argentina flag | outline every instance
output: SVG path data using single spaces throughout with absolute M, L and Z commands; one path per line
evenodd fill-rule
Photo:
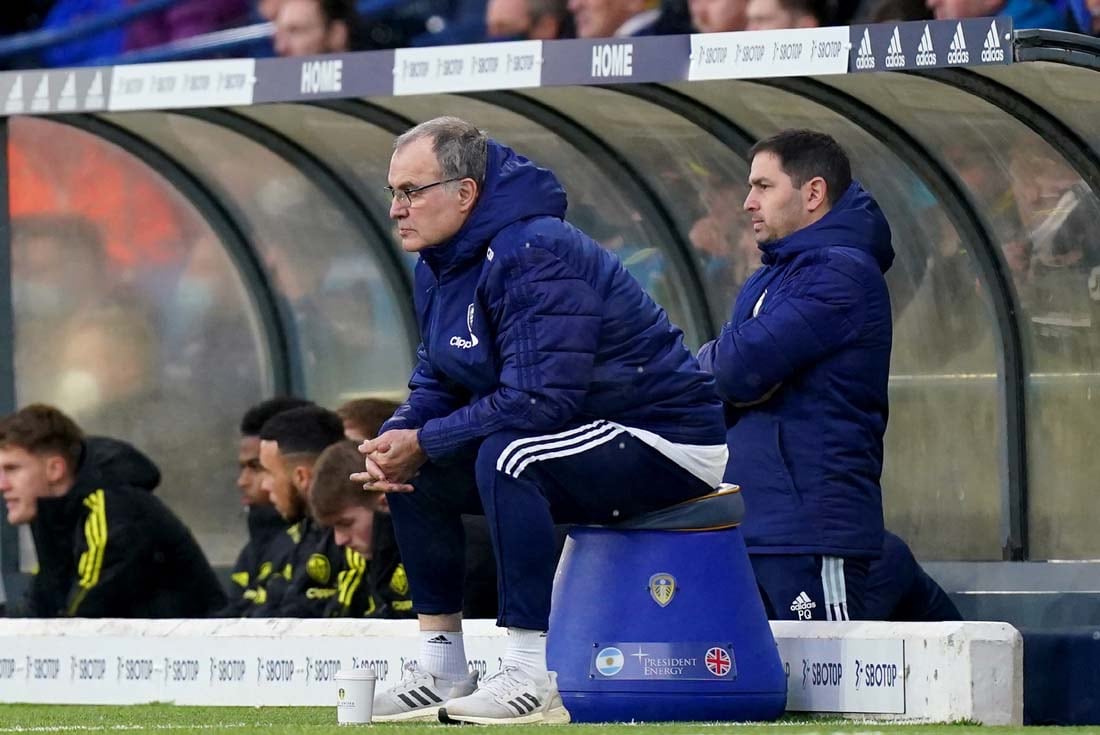
M 597 654 L 596 663 L 597 670 L 603 675 L 609 677 L 619 673 L 623 669 L 624 663 L 624 657 L 622 652 L 619 648 L 613 647 L 608 647 L 603 649 Z

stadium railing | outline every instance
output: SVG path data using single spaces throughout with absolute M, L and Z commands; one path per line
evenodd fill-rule
M 154 62 L 224 56 L 231 52 L 249 56 L 268 56 L 271 52 L 268 42 L 275 32 L 271 22 L 259 22 L 217 31 L 171 42 L 166 44 L 90 60 L 88 65 L 105 65 Z M 108 29 L 125 25 L 136 19 L 168 8 L 180 0 L 142 0 L 120 10 L 101 14 L 63 28 L 42 29 L 0 39 L 0 63 L 21 57 L 29 57 L 53 46 L 89 37 Z M 361 0 L 356 4 L 359 15 L 366 20 L 399 11 L 402 5 L 401 0 Z

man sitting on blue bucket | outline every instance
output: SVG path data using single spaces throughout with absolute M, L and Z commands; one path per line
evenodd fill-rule
M 732 317 L 716 340 L 703 346 L 698 355 L 702 366 L 716 375 L 718 392 L 728 406 L 730 460 L 726 480 L 741 485 L 747 513 L 742 530 L 769 618 L 804 620 L 864 619 L 869 564 L 883 549 L 883 519 L 880 483 L 892 333 L 890 302 L 884 275 L 894 259 L 889 224 L 876 202 L 852 177 L 848 157 L 835 139 L 815 131 L 785 130 L 751 148 L 750 191 L 745 201 L 763 263 L 739 291 Z
M 398 137 L 389 170 L 391 209 L 405 251 L 418 253 L 414 294 L 422 341 L 408 399 L 373 441 L 363 443 L 367 471 L 352 476 L 372 490 L 386 491 L 421 630 L 420 652 L 397 686 L 378 695 L 373 709 L 375 721 L 435 720 L 501 724 L 569 721 L 545 656 L 555 558 L 554 522 L 609 523 L 710 493 L 719 485 L 727 458 L 722 411 L 712 380 L 683 345 L 682 334 L 613 256 L 564 220 L 566 196 L 556 177 L 458 118 L 437 118 Z M 461 631 L 464 546 L 461 513 L 485 513 L 498 567 L 498 623 L 510 634 L 501 670 L 478 684 L 468 669 Z

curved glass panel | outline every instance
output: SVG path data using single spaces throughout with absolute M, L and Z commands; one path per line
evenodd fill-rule
M 204 180 L 222 201 L 238 214 L 273 278 L 274 285 L 294 316 L 296 332 L 291 343 L 299 347 L 308 398 L 333 409 L 350 398 L 367 394 L 403 397 L 412 366 L 412 348 L 402 320 L 393 317 L 407 306 L 377 262 L 376 250 L 390 244 L 365 242 L 366 236 L 313 181 L 270 150 L 236 132 L 191 117 L 169 114 L 128 113 L 112 119 L 165 148 Z
M 687 120 L 649 102 L 612 91 L 596 88 L 575 89 L 549 88 L 527 93 L 574 118 L 595 132 L 620 155 L 629 160 L 666 205 L 679 231 L 687 233 L 692 249 L 691 254 L 702 279 L 714 323 L 720 325 L 728 320 L 734 296 L 748 277 L 760 264 L 759 252 L 752 235 L 749 218 L 740 205 L 747 193 L 748 166 L 733 151 Z M 664 257 L 678 257 L 675 252 Z
M 921 180 L 881 142 L 825 107 L 773 88 L 756 84 L 723 82 L 683 85 L 679 89 L 712 107 L 761 139 L 784 128 L 811 127 L 832 135 L 848 150 L 854 174 L 873 194 L 891 223 L 896 259 L 887 274 L 894 312 L 894 334 L 890 388 L 890 412 L 882 486 L 887 526 L 907 540 L 919 557 L 930 559 L 1000 559 L 1000 487 L 1003 415 L 997 400 L 998 373 L 991 306 L 978 282 L 978 269 L 948 215 Z M 998 437 L 964 453 L 956 451 L 974 436 Z M 929 462 L 929 457 L 952 457 L 952 462 Z
M 993 226 L 1020 305 L 1020 324 L 1029 374 L 1027 428 L 1029 481 L 1029 533 L 1032 559 L 1100 558 L 1100 538 L 1094 532 L 1092 520 L 1079 509 L 1092 503 L 1096 476 L 1100 473 L 1100 455 L 1091 448 L 1100 388 L 1100 269 L 1099 233 L 1100 205 L 1095 194 L 1044 140 L 1003 111 L 979 99 L 939 83 L 910 76 L 891 77 L 889 85 L 874 77 L 859 85 L 837 78 L 827 80 L 882 109 L 886 109 L 930 150 L 938 153 L 955 170 Z M 1083 104 L 1094 118 L 1100 108 Z
M 1052 113 L 1090 144 L 1094 151 L 1100 152 L 1100 130 L 1095 123 L 1100 110 L 1100 74 L 1096 71 L 1050 62 L 1030 62 L 1025 64 L 1006 66 L 977 67 L 974 71 L 998 81 L 1029 98 L 1042 108 Z
M 691 310 L 685 288 L 685 282 L 661 254 L 659 229 L 646 214 L 644 204 L 630 200 L 591 160 L 553 132 L 507 110 L 471 98 L 443 96 L 389 98 L 373 101 L 418 121 L 434 118 L 442 110 L 472 122 L 495 139 L 515 148 L 519 153 L 554 171 L 569 195 L 568 220 L 589 234 L 606 248 L 616 252 L 630 272 L 667 311 L 672 322 L 684 329 L 686 342 L 693 347 L 700 344 L 701 335 Z
M 370 204 L 377 221 L 388 222 L 390 198 L 383 188 L 386 183 L 394 136 L 387 131 L 350 116 L 321 108 L 305 105 L 281 104 L 236 108 L 235 111 L 274 129 L 308 149 L 345 180 L 357 188 L 360 196 Z M 392 247 L 406 256 L 395 235 L 391 241 Z M 414 257 L 408 260 L 410 266 L 416 262 Z
M 271 365 L 255 309 L 221 241 L 197 211 L 166 180 L 126 151 L 80 130 L 39 118 L 12 118 L 9 140 L 16 382 L 17 403 L 46 402 L 65 410 L 88 432 L 129 440 L 159 464 L 163 479 L 157 494 L 190 526 L 213 563 L 231 563 L 245 538 L 236 490 L 236 428 L 242 412 L 272 390 Z

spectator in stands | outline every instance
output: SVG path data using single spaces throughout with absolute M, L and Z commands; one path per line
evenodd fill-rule
M 880 480 L 882 468 L 892 330 L 889 296 L 884 275 L 894 258 L 889 225 L 873 197 L 852 179 L 848 156 L 833 138 L 811 130 L 786 130 L 759 142 L 751 149 L 750 192 L 745 202 L 764 264 L 744 285 L 718 338 L 700 348 L 700 363 L 716 375 L 718 394 L 726 401 L 730 455 L 725 480 L 742 486 L 748 513 L 742 529 L 766 609 L 771 619 L 864 619 L 869 562 L 882 554 L 883 520 Z
M 688 5 L 688 0 L 660 0 L 659 18 L 653 25 L 651 35 L 664 35 L 687 34 L 694 32 L 691 19 L 691 15 Z
M 347 52 L 354 49 L 358 28 L 358 18 L 353 0 L 282 0 L 275 19 L 274 47 L 279 56 L 289 57 Z
M 418 253 L 414 289 L 423 345 L 410 384 L 411 394 L 377 439 L 362 444 L 367 470 L 353 478 L 387 492 L 421 627 L 421 650 L 400 684 L 379 694 L 374 705 L 375 721 L 434 719 L 508 723 L 569 721 L 544 657 L 555 559 L 554 521 L 599 522 L 628 517 L 712 492 L 718 485 L 728 452 L 723 442 L 722 411 L 710 380 L 683 346 L 682 334 L 613 256 L 565 221 L 566 195 L 555 176 L 459 119 L 445 117 L 424 122 L 397 139 L 389 170 L 391 210 L 404 251 Z M 485 513 L 492 536 L 501 594 L 497 623 L 510 632 L 500 671 L 480 683 L 469 672 L 461 633 L 463 513 Z M 523 696 L 535 709 L 519 714 L 506 702 Z M 410 695 L 431 691 L 430 700 L 418 705 Z
M 250 15 L 250 0 L 185 0 L 162 10 L 135 18 L 126 29 L 125 50 L 133 50 L 158 46 L 194 36 L 241 25 L 247 22 Z M 135 4 L 138 0 L 129 0 L 130 5 Z
M 364 491 L 361 484 L 348 479 L 364 464 L 356 442 L 349 440 L 339 442 L 327 448 L 318 459 L 309 501 L 312 515 L 320 526 L 330 530 L 326 535 L 328 556 L 358 554 L 366 561 L 367 572 L 362 596 L 366 606 L 355 614 L 383 618 L 414 618 L 407 575 L 401 561 L 385 494 Z M 380 421 L 371 433 L 376 433 Z
M 730 179 L 714 175 L 700 196 L 705 212 L 689 229 L 689 238 L 699 262 L 707 293 L 732 297 L 746 280 L 760 265 L 760 253 L 752 236 L 747 216 L 744 212 L 729 206 L 729 201 L 743 201 L 746 191 L 743 185 Z
M 888 531 L 884 531 L 882 555 L 871 562 L 864 596 L 866 619 L 913 622 L 961 621 L 962 616 L 945 591 L 919 564 L 907 544 L 899 537 Z
M 125 38 L 125 28 L 116 23 L 94 34 L 49 45 L 41 53 L 46 66 L 77 66 L 93 60 L 114 57 L 122 51 Z M 116 14 L 124 9 L 125 0 L 57 0 L 51 5 L 40 30 L 58 32 L 82 20 L 99 15 Z
M 486 24 L 488 36 L 495 40 L 511 39 L 532 40 L 550 40 L 567 37 L 570 23 L 570 17 L 567 7 L 567 0 L 489 0 L 486 9 Z
M 345 614 L 349 610 L 334 611 L 328 604 L 335 599 L 347 602 L 349 606 L 361 603 L 364 612 L 369 605 L 369 595 L 363 584 L 363 574 L 340 575 L 345 571 L 365 571 L 365 560 L 353 556 L 332 558 L 331 532 L 320 527 L 309 513 L 308 500 L 313 481 L 316 462 L 324 449 L 344 439 L 342 420 L 333 412 L 313 404 L 280 412 L 264 423 L 260 435 L 260 463 L 263 469 L 262 485 L 280 514 L 291 525 L 278 543 L 282 550 L 273 551 L 275 571 L 258 586 L 245 592 L 254 605 L 246 614 L 252 617 L 321 617 L 333 614 Z
M 660 14 L 658 0 L 568 0 L 568 9 L 573 15 L 577 36 L 583 38 L 622 37 L 653 35 Z
M 1100 35 L 1100 0 L 1069 0 L 1069 5 L 1079 32 L 1095 36 Z
M 0 492 L 6 503 L 9 523 L 31 526 L 39 567 L 28 591 L 23 615 L 34 616 L 169 618 L 206 616 L 226 603 L 224 592 L 195 539 L 177 517 L 152 493 L 160 481 L 159 469 L 133 446 L 114 439 L 85 436 L 73 420 L 52 406 L 32 404 L 0 421 Z
M 268 494 L 262 487 L 263 473 L 259 460 L 260 432 L 264 423 L 275 415 L 291 409 L 311 404 L 307 400 L 291 397 L 277 397 L 262 402 L 250 408 L 241 419 L 238 447 L 239 476 L 237 482 L 242 504 L 247 511 L 248 541 L 241 550 L 231 570 L 230 577 L 229 604 L 219 613 L 219 617 L 237 617 L 245 614 L 253 603 L 244 595 L 250 588 L 263 583 L 274 569 L 276 561 L 272 553 L 277 546 L 277 539 L 287 531 L 287 522 L 274 507 Z
M 256 14 L 263 20 L 274 22 L 284 1 L 285 0 L 257 0 L 256 7 Z
M 746 8 L 746 30 L 762 30 L 819 27 L 823 25 L 824 7 L 821 0 L 748 0 Z
M 119 297 L 122 290 L 109 268 L 102 233 L 92 221 L 80 215 L 38 214 L 19 217 L 12 221 L 12 304 L 19 337 L 15 346 L 15 361 L 23 395 L 35 400 L 44 399 L 55 386 L 58 379 L 57 356 L 67 336 L 66 332 L 73 319 L 104 306 Z
M 903 21 L 929 20 L 933 17 L 931 12 L 924 0 L 878 0 L 878 2 L 860 4 L 860 10 L 861 14 L 852 19 L 852 23 L 879 23 Z
M 1012 17 L 1014 28 L 1044 28 L 1058 30 L 1076 30 L 1075 24 L 1064 6 L 1044 0 L 925 0 L 937 20 L 1005 15 Z M 1009 43 L 1004 39 L 999 39 L 1003 45 Z
M 717 32 L 740 31 L 745 30 L 747 21 L 746 14 L 747 0 L 690 0 L 689 4 L 693 28 L 697 31 L 705 33 Z

